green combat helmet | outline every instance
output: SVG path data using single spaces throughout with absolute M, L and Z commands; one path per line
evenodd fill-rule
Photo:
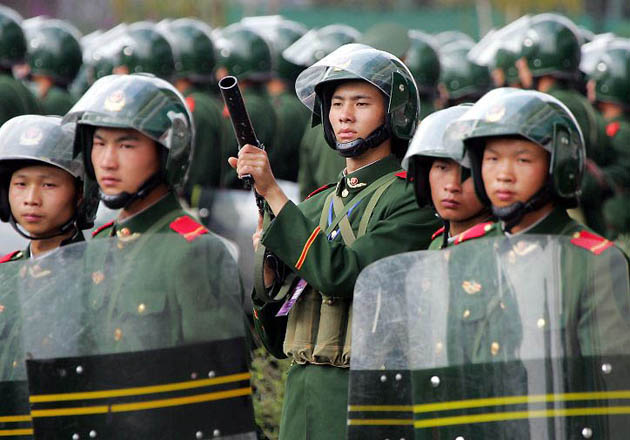
M 217 64 L 224 67 L 230 75 L 237 76 L 240 80 L 265 81 L 271 77 L 271 50 L 269 44 L 260 33 L 240 23 L 235 23 L 223 29 L 219 32 L 220 37 L 215 40 L 216 51 L 218 58 Z
M 313 29 L 308 32 L 284 51 L 282 55 L 285 60 L 292 64 L 306 68 L 319 61 L 339 47 L 343 45 L 356 42 L 359 39 L 361 34 L 355 29 L 349 26 L 340 24 L 333 24 L 317 29 Z
M 441 70 L 440 81 L 445 91 L 449 106 L 460 103 L 463 101 L 475 101 L 485 94 L 491 87 L 491 78 L 488 68 L 470 61 L 467 57 L 469 50 L 466 44 L 462 45 L 457 42 L 448 45 L 443 48 L 440 53 Z
M 429 182 L 429 172 L 435 158 L 452 159 L 468 171 L 462 174 L 462 180 L 469 176 L 470 164 L 462 141 L 455 136 L 451 139 L 447 139 L 450 133 L 446 128 L 471 108 L 472 104 L 468 103 L 440 110 L 425 117 L 413 136 L 406 154 L 402 161 L 402 167 L 408 171 L 407 180 L 413 184 L 418 205 L 422 207 L 432 203 L 431 192 Z
M 158 31 L 153 23 L 147 22 L 137 22 L 128 26 L 123 34 L 112 42 L 113 46 L 118 49 L 117 67 L 126 67 L 129 73 L 150 73 L 164 79 L 170 79 L 175 70 L 175 64 L 171 47 L 166 38 Z
M 516 62 L 520 56 L 522 40 L 525 33 L 529 27 L 531 16 L 525 15 L 501 28 L 496 30 L 490 30 L 470 51 L 468 55 L 468 59 L 477 64 L 488 67 L 491 73 L 495 86 L 500 87 L 519 83 L 518 70 L 516 66 Z
M 431 35 L 415 30 L 410 30 L 408 34 L 410 41 L 410 46 L 405 57 L 405 63 L 413 75 L 421 95 L 433 95 L 437 89 L 440 73 L 440 62 L 437 47 L 437 42 Z
M 621 39 L 617 39 L 608 42 L 605 52 L 601 54 L 593 72 L 590 77 L 595 81 L 595 99 L 599 102 L 608 102 L 617 104 L 625 108 L 630 107 L 630 40 Z
M 411 73 L 401 60 L 391 54 L 360 44 L 355 43 L 344 45 L 301 73 L 296 82 L 296 90 L 298 97 L 313 113 L 313 125 L 323 121 L 325 138 L 329 146 L 345 157 L 351 157 L 359 155 L 371 148 L 377 147 L 387 139 L 399 140 L 406 147 L 416 128 L 420 109 L 420 103 L 416 84 Z M 337 142 L 328 117 L 330 109 L 332 94 L 338 81 L 363 80 L 378 88 L 388 99 L 386 122 L 365 138 L 361 138 L 345 143 Z
M 579 78 L 579 66 L 580 62 L 582 38 L 575 24 L 567 18 L 558 14 L 544 13 L 532 17 L 528 29 L 523 37 L 521 49 L 521 56 L 525 57 L 529 68 L 534 78 L 545 75 L 549 75 L 561 79 L 574 80 Z
M 600 58 L 605 52 L 610 42 L 618 38 L 612 33 L 597 34 L 594 39 L 586 43 L 581 46 L 581 58 L 579 68 L 582 73 L 588 77 L 596 72 L 596 66 Z
M 30 66 L 31 74 L 51 77 L 57 85 L 65 87 L 71 83 L 77 75 L 82 63 L 82 51 L 79 41 L 81 35 L 76 29 L 68 23 L 61 20 L 36 17 L 25 22 L 24 28 L 28 43 L 27 62 Z
M 459 42 L 468 47 L 472 47 L 475 43 L 474 39 L 467 34 L 460 31 L 451 30 L 449 31 L 445 31 L 435 34 L 434 37 L 438 43 L 438 47 L 442 47 L 455 42 Z
M 270 45 L 272 60 L 272 70 L 274 75 L 290 83 L 294 83 L 297 77 L 303 68 L 288 62 L 282 55 L 283 51 L 289 47 L 296 41 L 306 34 L 307 30 L 303 25 L 295 21 L 285 19 L 280 16 L 268 16 L 264 17 L 255 17 L 243 18 L 242 23 L 247 26 L 254 28 L 264 36 Z
M 493 215 L 506 222 L 507 231 L 521 220 L 524 215 L 538 209 L 551 201 L 568 208 L 577 206 L 585 163 L 585 147 L 582 133 L 574 117 L 564 104 L 550 95 L 536 91 L 507 88 L 498 88 L 488 93 L 448 129 L 460 134 L 469 154 L 475 187 L 479 199 L 489 207 L 490 201 L 485 190 L 481 174 L 481 166 L 485 144 L 484 140 L 489 137 L 519 136 L 537 144 L 550 153 L 549 177 L 546 184 L 529 200 L 515 203 L 505 208 L 493 208 Z
M 214 46 L 211 36 L 212 29 L 205 23 L 199 20 L 191 18 L 183 18 L 170 21 L 159 22 L 157 28 L 170 43 L 175 61 L 175 69 L 174 78 L 186 78 L 196 83 L 208 83 L 214 81 L 214 72 L 216 61 Z
M 93 80 L 90 85 L 96 80 L 112 74 L 114 69 L 119 61 L 120 45 L 119 41 L 127 31 L 128 26 L 126 23 L 122 23 L 105 32 L 90 42 L 89 46 L 84 49 L 88 58 L 84 59 L 84 63 L 90 65 L 93 70 Z
M 25 37 L 20 24 L 21 18 L 18 13 L 4 6 L 0 6 L 0 68 L 5 69 L 10 69 L 14 65 L 23 62 L 27 51 Z
M 66 122 L 77 122 L 77 132 L 75 146 L 75 156 L 82 154 L 87 175 L 95 180 L 94 170 L 91 163 L 92 138 L 96 127 L 126 128 L 134 129 L 156 142 L 161 148 L 161 166 L 159 171 L 148 179 L 132 194 L 124 192 L 110 197 L 100 191 L 99 197 L 111 209 L 123 208 L 136 200 L 144 197 L 154 188 L 161 183 L 166 183 L 177 190 L 182 183 L 188 166 L 192 143 L 194 139 L 194 128 L 191 115 L 182 96 L 170 83 L 147 74 L 134 74 L 130 75 L 111 75 L 96 81 L 64 118 Z
M 23 115 L 11 119 L 0 127 L 0 221 L 9 222 L 18 233 L 29 240 L 45 239 L 64 234 L 73 228 L 77 231 L 92 228 L 98 205 L 97 189 L 95 181 L 85 178 L 84 168 L 82 160 L 73 156 L 73 150 L 75 131 L 75 124 L 62 124 L 62 117 L 31 115 Z M 81 196 L 81 201 L 78 206 L 73 217 L 69 219 L 61 226 L 59 231 L 47 236 L 33 237 L 29 235 L 18 226 L 11 212 L 8 196 L 10 178 L 13 172 L 22 167 L 43 164 L 57 167 L 67 172 L 76 179 L 77 188 L 82 188 L 77 197 Z

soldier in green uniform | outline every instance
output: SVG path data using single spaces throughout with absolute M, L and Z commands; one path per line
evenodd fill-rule
M 448 125 L 470 109 L 471 104 L 463 104 L 438 111 L 426 117 L 416 131 L 402 163 L 403 168 L 408 170 L 408 181 L 414 186 L 417 203 L 421 208 L 428 205 L 433 206 L 438 216 L 443 222 L 443 226 L 432 235 L 430 250 L 443 248 L 453 243 L 457 244 L 466 237 L 466 231 L 479 223 L 487 222 L 491 216 L 489 210 L 477 198 L 470 172 L 470 163 L 465 153 L 463 144 L 446 140 Z
M 337 181 L 340 173 L 345 165 L 344 159 L 330 148 L 321 129 L 314 127 L 309 123 L 300 142 L 298 181 L 301 198 L 305 198 L 313 191 L 324 185 Z M 332 24 L 318 29 L 314 29 L 310 31 L 283 52 L 283 57 L 286 61 L 303 69 L 310 66 L 342 45 L 356 42 L 360 36 L 359 32 L 350 26 L 338 24 Z
M 173 83 L 178 91 L 183 95 L 192 114 L 196 129 L 196 137 L 191 159 L 191 166 L 188 172 L 184 189 L 190 205 L 196 207 L 199 193 L 202 188 L 218 187 L 221 181 L 222 153 L 223 137 L 224 133 L 222 109 L 215 97 L 205 92 L 215 81 L 214 73 L 215 65 L 214 47 L 211 37 L 211 28 L 206 24 L 196 19 L 184 18 L 171 21 L 165 21 L 159 24 L 158 28 L 172 45 L 175 62 L 175 72 Z
M 578 29 L 568 18 L 555 14 L 540 14 L 531 18 L 521 39 L 521 51 L 516 64 L 519 72 L 519 77 L 524 88 L 530 88 L 550 94 L 566 105 L 577 120 L 584 136 L 588 158 L 601 168 L 614 162 L 605 132 L 605 124 L 601 116 L 592 106 L 585 97 L 575 90 L 576 83 L 580 78 L 579 67 L 581 52 L 581 39 Z M 581 200 L 582 209 L 586 224 L 600 233 L 605 231 L 601 210 L 601 203 L 606 194 L 590 167 L 586 169 Z
M 30 77 L 36 89 L 43 113 L 51 115 L 63 115 L 73 106 L 74 100 L 67 87 L 73 82 L 82 64 L 82 51 L 79 43 L 80 33 L 68 23 L 55 19 L 47 19 L 37 17 L 29 20 L 24 26 L 28 46 L 27 59 L 30 70 Z
M 4 123 L 13 117 L 25 114 L 36 114 L 40 113 L 39 105 L 31 92 L 20 82 L 13 77 L 12 68 L 16 65 L 23 63 L 26 55 L 26 40 L 20 24 L 21 17 L 14 11 L 1 5 L 0 10 L 0 123 Z
M 170 382 L 169 390 L 178 392 L 150 402 L 142 413 L 132 410 L 91 418 L 78 414 L 68 422 L 55 424 L 53 432 L 66 433 L 76 425 L 87 434 L 92 429 L 113 438 L 124 432 L 128 438 L 201 438 L 236 435 L 252 438 L 254 430 L 247 370 L 242 307 L 242 289 L 235 259 L 222 239 L 210 232 L 182 208 L 177 196 L 187 169 L 194 137 L 193 120 L 184 98 L 170 83 L 148 74 L 109 75 L 97 81 L 66 115 L 66 121 L 78 123 L 74 154 L 82 154 L 87 176 L 98 183 L 100 200 L 111 209 L 119 209 L 116 219 L 96 230 L 80 260 L 86 267 L 85 291 L 78 292 L 85 307 L 83 322 L 85 336 L 80 341 L 80 353 L 98 363 L 113 359 L 130 366 L 124 373 L 133 373 L 139 362 L 150 364 L 149 382 L 135 374 L 108 377 L 102 388 L 135 388 L 143 384 L 162 385 Z M 225 379 L 229 389 L 219 392 L 207 390 Z M 166 356 L 166 361 L 145 361 L 145 356 Z M 76 392 L 85 391 L 86 384 L 77 384 Z M 182 381 L 198 381 L 180 389 Z
M 445 46 L 440 49 L 440 59 L 441 67 L 439 83 L 440 95 L 440 107 L 444 108 L 467 102 L 474 102 L 486 93 L 492 87 L 492 82 L 488 68 L 485 66 L 479 65 L 468 59 L 468 54 L 471 48 L 469 44 L 458 42 L 454 42 Z
M 428 246 L 430 233 L 437 224 L 430 209 L 418 209 L 411 188 L 407 186 L 394 153 L 404 149 L 416 126 L 419 107 L 416 85 L 410 72 L 398 58 L 365 45 L 349 44 L 341 47 L 300 74 L 295 87 L 301 100 L 312 109 L 315 121 L 321 121 L 327 143 L 346 159 L 346 167 L 337 184 L 327 186 L 297 206 L 290 202 L 275 181 L 265 151 L 246 145 L 230 163 L 241 174 L 252 174 L 257 192 L 264 197 L 268 208 L 276 217 L 269 222 L 267 218 L 254 235 L 258 263 L 254 316 L 255 328 L 269 351 L 277 357 L 290 357 L 295 361 L 289 371 L 280 429 L 280 439 L 317 439 L 344 438 L 346 422 L 352 296 L 355 279 L 365 266 L 382 257 Z
M 73 158 L 74 126 L 70 124 L 62 125 L 60 117 L 31 115 L 14 117 L 0 127 L 0 220 L 7 222 L 21 235 L 30 241 L 26 249 L 14 251 L 0 258 L 0 263 L 31 259 L 40 261 L 42 256 L 59 247 L 84 241 L 82 230 L 92 226 L 98 203 L 95 192 L 85 185 L 82 160 Z M 0 386 L 4 399 L 0 406 L 0 414 L 5 422 L 0 428 L 0 436 L 16 436 L 10 438 L 24 438 L 33 432 L 29 417 L 28 388 L 25 375 L 24 354 L 21 346 L 22 334 L 20 330 L 22 323 L 16 281 L 12 276 L 20 272 L 20 265 L 4 265 L 1 272 L 3 289 L 0 300 L 4 314 L 0 334 Z M 52 266 L 41 265 L 42 273 Z
M 2 262 L 34 257 L 64 245 L 84 241 L 82 230 L 92 227 L 98 203 L 94 189 L 85 183 L 83 165 L 80 159 L 73 159 L 74 126 L 70 124 L 61 125 L 61 117 L 25 115 L 8 120 L 0 129 L 0 189 L 1 193 L 0 220 L 10 223 L 19 234 L 31 241 L 26 250 L 13 252 L 0 258 Z
M 628 208 L 630 201 L 629 193 L 630 183 L 630 150 L 627 143 L 630 138 L 630 112 L 628 108 L 630 101 L 627 91 L 630 86 L 630 40 L 609 40 L 599 56 L 595 68 L 591 74 L 587 87 L 589 92 L 589 97 L 595 104 L 600 111 L 606 123 L 606 133 L 609 139 L 610 146 L 614 151 L 617 160 L 605 167 L 598 167 L 594 164 L 589 164 L 600 181 L 600 186 L 614 191 L 614 195 L 604 203 L 603 214 L 609 234 L 614 237 L 621 233 L 630 233 L 628 227 L 630 216 Z
M 429 35 L 417 30 L 409 30 L 410 46 L 405 56 L 405 63 L 411 71 L 418 86 L 420 100 L 422 104 L 421 108 L 420 119 L 422 120 L 435 110 L 435 101 L 438 96 L 438 83 L 441 69 L 439 57 L 437 49 L 437 42 Z
M 219 36 L 215 41 L 216 50 L 218 58 L 217 80 L 227 75 L 232 75 L 237 77 L 252 124 L 260 142 L 264 145 L 272 146 L 276 131 L 277 117 L 266 88 L 266 84 L 271 76 L 271 50 L 269 44 L 260 33 L 240 23 L 236 23 L 221 30 Z M 237 154 L 238 146 L 228 119 L 229 115 L 225 110 L 224 113 L 227 133 L 224 137 L 222 165 L 224 169 L 222 177 L 222 186 L 233 188 L 242 188 L 242 184 L 232 169 L 227 164 L 227 159 L 231 156 Z

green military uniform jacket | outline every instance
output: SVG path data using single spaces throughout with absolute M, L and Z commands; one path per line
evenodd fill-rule
M 192 114 L 195 127 L 195 141 L 192 152 L 190 164 L 185 186 L 186 193 L 191 197 L 191 205 L 195 206 L 195 193 L 199 192 L 202 188 L 217 187 L 221 184 L 222 152 L 223 138 L 226 132 L 222 115 L 222 110 L 214 98 L 201 90 L 192 87 L 184 92 L 187 105 Z
M 202 340 L 212 333 L 218 340 L 222 331 L 233 334 L 233 326 L 242 326 L 242 320 L 222 315 L 222 295 L 232 295 L 242 299 L 241 285 L 237 267 L 233 257 L 219 237 L 209 231 L 186 213 L 173 193 L 169 193 L 153 205 L 129 218 L 104 225 L 94 232 L 94 239 L 117 237 L 119 245 L 111 247 L 110 255 L 95 255 L 90 263 L 94 284 L 89 300 L 93 314 L 95 347 L 100 352 L 123 352 L 177 346 Z M 151 267 L 163 268 L 164 279 L 147 279 L 142 268 L 138 268 L 133 275 L 116 283 L 117 288 L 112 291 L 111 284 L 103 279 L 108 271 L 116 273 L 112 265 L 128 264 L 127 259 L 143 252 L 152 252 Z M 192 283 L 209 286 L 212 291 L 191 295 L 187 286 Z M 164 237 L 164 249 L 156 249 L 155 241 L 151 241 L 151 247 L 145 247 L 145 243 L 157 233 Z M 207 261 L 207 267 L 201 267 L 197 264 L 181 265 L 187 261 Z M 141 334 L 141 330 L 153 325 L 155 332 Z M 169 273 L 169 267 L 178 267 L 178 272 Z M 208 279 L 208 283 L 199 283 L 199 279 Z
M 261 243 L 283 263 L 290 272 L 305 280 L 314 290 L 321 293 L 323 308 L 329 307 L 347 311 L 351 307 L 354 285 L 361 270 L 373 261 L 396 253 L 424 249 L 428 246 L 430 233 L 438 225 L 430 209 L 418 209 L 412 190 L 405 182 L 405 173 L 400 171 L 398 162 L 393 155 L 340 178 L 337 186 L 328 186 L 298 205 L 288 202 L 264 231 Z M 299 352 L 292 355 L 297 362 L 289 372 L 280 431 L 280 439 L 344 439 L 347 411 L 348 369 L 331 366 L 332 360 L 324 357 L 316 364 L 305 362 Z M 281 303 L 263 304 L 255 299 L 254 321 L 256 330 L 267 348 L 276 356 L 283 356 L 282 345 L 285 338 L 287 319 L 275 316 Z M 321 221 L 334 216 L 334 210 L 327 202 L 334 191 L 345 203 L 354 205 L 347 218 L 354 233 L 358 238 L 349 246 L 345 244 L 341 234 L 335 228 L 328 237 L 320 227 Z M 365 197 L 356 205 L 350 200 L 360 195 L 370 184 L 383 176 L 395 178 L 376 203 L 364 235 L 358 236 L 359 226 L 371 197 Z M 304 293 L 289 314 L 298 313 L 301 301 L 310 301 L 310 293 Z M 342 317 L 340 322 L 344 335 L 349 329 L 349 322 Z M 336 362 L 349 362 L 349 352 L 344 352 Z
M 67 90 L 57 86 L 52 86 L 48 91 L 44 97 L 40 97 L 40 101 L 43 114 L 48 115 L 57 115 L 62 116 L 66 114 L 74 104 L 74 98 Z
M 275 111 L 272 105 L 271 100 L 264 86 L 253 86 L 242 89 L 243 100 L 247 109 L 250 119 L 258 140 L 270 150 L 274 148 L 273 142 L 275 138 L 277 119 Z M 227 163 L 228 157 L 237 157 L 238 151 L 238 145 L 229 118 L 229 112 L 224 108 L 223 115 L 226 120 L 225 130 L 229 132 L 224 137 L 222 166 L 224 170 L 222 178 L 225 187 L 241 189 L 243 185 L 236 173 Z
M 275 138 L 273 143 L 268 150 L 269 160 L 274 173 L 275 178 L 285 180 L 296 182 L 298 175 L 298 170 L 300 147 L 300 143 L 311 114 L 307 107 L 302 104 L 297 97 L 294 92 L 286 91 L 272 97 L 273 106 L 277 115 L 277 122 Z
M 565 340 L 567 356 L 589 356 L 597 354 L 620 354 L 619 348 L 630 345 L 630 328 L 625 314 L 630 306 L 630 298 L 616 298 L 609 293 L 614 289 L 593 290 L 587 281 L 582 269 L 586 263 L 581 259 L 586 257 L 605 258 L 599 254 L 612 246 L 611 242 L 597 235 L 569 217 L 565 209 L 556 206 L 547 216 L 526 230 L 516 234 L 560 235 L 574 238 L 571 242 L 580 252 L 561 256 L 563 270 L 560 275 L 566 284 L 563 291 L 563 324 L 567 330 Z M 469 341 L 458 344 L 472 349 L 470 353 L 455 353 L 451 355 L 454 364 L 461 355 L 464 362 L 489 362 L 495 359 L 509 359 L 519 342 L 520 335 L 517 331 L 511 332 L 504 330 L 509 327 L 498 318 L 509 317 L 510 304 L 505 301 L 490 309 L 487 304 L 492 293 L 490 285 L 497 280 L 479 281 L 479 291 L 475 294 L 461 295 L 453 315 L 458 317 L 463 330 L 458 334 Z M 504 234 L 501 222 L 481 224 L 469 230 L 469 238 L 500 236 Z M 478 269 L 466 273 L 484 273 L 490 263 L 483 260 L 483 248 L 476 253 L 481 257 L 475 262 L 452 262 L 452 264 L 474 264 Z M 510 252 L 508 264 L 526 263 L 526 251 L 520 255 Z M 598 308 L 598 316 L 606 316 L 609 321 L 605 325 L 595 320 L 592 308 Z M 475 326 L 487 326 L 481 337 Z M 450 280 L 453 285 L 458 286 L 466 281 Z M 498 315 L 493 310 L 499 306 L 504 313 Z
M 337 181 L 340 173 L 345 167 L 345 159 L 337 152 L 329 146 L 324 137 L 324 132 L 321 126 L 310 127 L 310 123 L 304 134 L 300 144 L 298 179 L 298 185 L 302 199 L 306 198 L 309 194 L 324 185 Z
M 40 114 L 40 109 L 38 103 L 33 95 L 24 84 L 14 78 L 8 73 L 4 73 L 0 72 L 0 125 L 8 120 L 16 116 L 27 114 Z

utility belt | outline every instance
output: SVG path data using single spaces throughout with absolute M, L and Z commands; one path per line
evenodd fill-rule
M 330 296 L 315 289 L 310 285 L 306 285 L 289 312 L 283 348 L 285 354 L 299 364 L 330 365 L 349 369 L 350 361 L 352 314 L 352 298 Z M 327 238 L 337 227 L 346 246 L 351 246 L 355 240 L 365 234 L 371 216 L 378 201 L 387 188 L 396 180 L 396 176 L 392 173 L 381 177 L 368 186 L 345 204 L 334 190 L 327 197 L 321 213 L 319 226 Z M 289 302 L 301 278 L 295 273 L 289 273 L 278 293 L 273 297 L 259 298 L 268 303 L 285 299 Z M 369 201 L 359 221 L 359 227 L 355 236 L 348 218 L 348 211 L 370 195 Z M 334 220 L 328 224 L 328 216 L 331 203 L 335 216 Z M 256 272 L 256 277 L 262 277 L 262 263 Z M 266 292 L 264 288 L 257 287 L 257 291 Z M 257 286 L 265 286 L 261 282 L 257 282 Z

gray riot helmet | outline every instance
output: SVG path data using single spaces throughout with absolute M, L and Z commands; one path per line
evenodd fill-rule
M 0 127 L 0 220 L 11 223 L 19 234 L 30 240 L 45 239 L 64 234 L 73 228 L 77 231 L 92 228 L 98 206 L 97 187 L 94 181 L 85 177 L 84 168 L 81 157 L 73 157 L 73 146 L 75 134 L 75 124 L 62 124 L 62 117 L 33 115 L 23 115 L 11 119 Z M 18 227 L 10 209 L 8 194 L 10 180 L 13 173 L 24 166 L 44 165 L 60 168 L 75 178 L 79 202 L 72 217 L 65 220 L 58 230 L 48 235 L 35 237 L 29 235 Z
M 111 75 L 98 80 L 69 111 L 64 120 L 77 123 L 77 133 L 75 145 L 75 156 L 82 154 L 87 175 L 92 178 L 96 178 L 91 161 L 91 155 L 93 134 L 97 127 L 133 129 L 153 140 L 157 144 L 161 159 L 161 166 L 159 171 L 145 181 L 136 192 L 132 194 L 125 192 L 114 195 L 107 195 L 100 191 L 100 197 L 106 205 L 112 209 L 122 208 L 147 195 L 162 182 L 175 189 L 179 188 L 183 181 L 190 159 L 191 146 L 194 141 L 194 127 L 192 117 L 183 97 L 169 82 L 147 74 L 133 74 L 131 75 Z
M 419 117 L 420 103 L 416 83 L 408 68 L 395 56 L 368 46 L 357 43 L 344 45 L 301 73 L 296 82 L 296 91 L 299 98 L 313 113 L 313 125 L 323 122 L 325 138 L 330 147 L 336 150 L 344 157 L 357 156 L 391 138 L 406 142 L 412 137 Z M 348 143 L 341 143 L 337 141 L 328 117 L 330 109 L 332 94 L 339 83 L 353 80 L 366 81 L 381 91 L 387 100 L 387 114 L 385 123 L 364 139 L 360 138 Z

